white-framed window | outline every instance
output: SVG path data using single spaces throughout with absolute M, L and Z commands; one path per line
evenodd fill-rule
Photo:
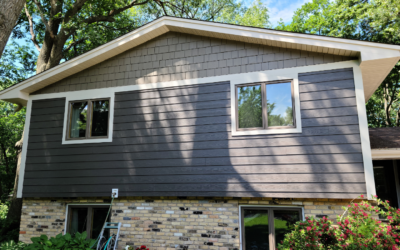
M 231 80 L 231 108 L 232 106 L 231 116 L 232 136 L 267 134 L 302 133 L 301 123 L 298 72 L 289 72 L 282 74 L 282 70 L 278 71 L 264 72 L 255 72 L 242 77 L 238 77 Z
M 295 122 L 293 94 L 293 81 L 285 80 L 287 81 L 275 81 L 245 84 L 236 85 L 236 95 L 235 99 L 236 103 L 235 109 L 236 115 L 236 131 L 266 130 L 281 129 L 295 128 L 296 126 Z
M 273 250 L 277 249 L 277 245 L 283 240 L 285 235 L 293 230 L 296 222 L 303 220 L 303 208 L 301 207 L 264 206 L 251 206 L 245 205 L 240 207 L 240 232 L 241 250 L 261 249 L 266 250 Z
M 114 93 L 97 95 L 99 94 L 91 94 L 86 91 L 82 93 L 67 94 L 66 99 L 64 118 L 63 133 L 62 144 L 71 144 L 92 143 L 111 142 L 112 140 L 114 109 Z
M 110 208 L 110 204 L 67 204 L 66 211 L 66 217 L 64 230 L 64 234 L 67 233 L 74 235 L 78 232 L 80 233 L 87 232 L 87 239 L 96 239 L 99 235 L 106 220 L 110 223 L 111 215 L 107 216 Z M 109 231 L 105 230 L 106 239 Z

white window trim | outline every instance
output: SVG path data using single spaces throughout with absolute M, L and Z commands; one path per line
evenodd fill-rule
M 231 91 L 235 84 L 251 82 L 255 79 L 260 79 L 264 81 L 274 77 L 280 79 L 287 79 L 291 76 L 296 77 L 300 73 L 339 69 L 346 68 L 353 68 L 356 93 L 357 108 L 359 119 L 359 125 L 365 176 L 368 199 L 372 199 L 371 197 L 376 194 L 371 152 L 368 126 L 365 103 L 364 89 L 361 71 L 358 60 L 340 62 L 317 65 L 257 72 L 209 77 L 167 82 L 125 86 L 109 88 L 79 91 L 44 94 L 29 96 L 27 107 L 24 131 L 24 140 L 21 158 L 20 174 L 18 184 L 17 197 L 22 198 L 23 185 L 28 143 L 32 104 L 32 100 L 37 100 L 57 98 L 65 98 L 72 95 L 75 100 L 82 95 L 82 99 L 89 98 L 95 98 L 112 97 L 112 107 L 110 104 L 110 128 L 112 132 L 114 113 L 114 96 L 116 92 L 120 92 L 160 88 L 201 84 L 216 82 L 231 81 Z M 296 112 L 300 112 L 300 104 L 297 98 Z M 301 129 L 301 118 L 299 114 L 299 117 L 296 116 L 296 121 L 300 121 L 300 126 L 296 126 Z M 232 118 L 232 123 L 236 120 Z M 110 133 L 111 139 L 113 134 Z M 283 133 L 281 129 L 280 133 Z
M 304 72 L 309 72 L 309 70 L 301 71 L 302 67 L 301 68 L 296 68 L 273 70 L 268 71 L 256 72 L 245 74 L 241 74 L 231 80 L 230 84 L 231 96 L 231 120 L 232 136 L 254 135 L 267 134 L 275 134 L 298 133 L 302 133 L 301 120 L 299 90 L 298 74 Z M 295 114 L 295 128 L 281 128 L 277 129 L 271 128 L 267 129 L 247 130 L 245 131 L 241 130 L 237 131 L 236 116 L 236 85 L 254 83 L 263 82 L 276 81 L 279 80 L 284 80 L 293 81 L 293 94 Z M 300 69 L 300 71 L 295 70 Z
M 65 92 L 68 93 L 65 97 L 65 106 L 63 127 L 62 144 L 74 144 L 95 143 L 112 142 L 113 134 L 114 107 L 115 94 L 112 92 L 103 91 L 101 88 L 100 91 L 94 90 L 89 91 L 91 92 L 85 91 L 75 92 Z M 109 107 L 108 134 L 107 138 L 102 138 L 96 139 L 92 138 L 73 140 L 75 139 L 67 139 L 67 134 L 69 118 L 68 116 L 69 112 L 69 103 L 72 101 L 88 100 L 89 99 L 109 99 Z
M 64 236 L 67 232 L 68 217 L 68 213 L 69 207 L 67 207 L 71 205 L 75 206 L 79 205 L 86 206 L 94 206 L 96 205 L 101 206 L 105 206 L 110 205 L 111 207 L 111 203 L 70 203 L 66 205 L 66 209 L 64 225 L 64 230 L 63 234 Z
M 301 209 L 302 216 L 302 220 L 305 221 L 305 216 L 304 209 L 303 205 L 287 205 L 283 206 L 279 205 L 256 205 L 258 204 L 253 205 L 249 204 L 250 205 L 239 205 L 239 238 L 240 250 L 243 250 L 242 242 L 243 244 L 242 237 L 242 214 L 241 215 L 242 207 L 249 207 L 268 208 L 276 208 L 276 207 L 284 209 L 287 208 L 297 208 Z

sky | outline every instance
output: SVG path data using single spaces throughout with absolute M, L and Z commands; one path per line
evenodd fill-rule
M 263 1 L 269 9 L 270 21 L 272 25 L 272 27 L 275 27 L 282 17 L 284 23 L 288 24 L 291 20 L 295 10 L 296 10 L 301 7 L 304 3 L 309 2 L 311 2 L 311 0 L 263 0 Z
M 260 0 L 265 4 L 269 10 L 270 22 L 272 28 L 276 27 L 281 18 L 285 24 L 290 23 L 295 10 L 301 7 L 305 3 L 313 0 Z M 16 39 L 16 42 L 22 45 L 26 44 L 31 46 L 34 48 L 33 44 L 29 41 L 27 42 L 23 39 Z M 254 0 L 243 0 L 247 5 L 251 5 Z M 38 52 L 35 50 L 37 54 Z

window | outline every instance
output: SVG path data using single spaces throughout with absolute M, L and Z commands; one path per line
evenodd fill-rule
M 109 99 L 100 99 L 98 100 L 87 100 L 73 101 L 69 102 L 68 130 L 67 131 L 67 140 L 91 139 L 102 138 L 108 138 L 109 114 Z
M 286 234 L 294 229 L 294 224 L 302 219 L 302 213 L 301 208 L 285 208 L 273 207 L 269 208 L 263 207 L 241 207 L 241 224 L 242 246 L 243 250 L 259 249 L 262 250 L 275 250 L 278 242 L 281 242 Z
M 295 126 L 293 92 L 293 85 L 292 81 L 277 82 L 272 82 L 236 85 L 236 122 L 237 130 L 251 130 L 287 128 L 294 128 Z
M 109 206 L 105 205 L 69 205 L 68 209 L 67 232 L 73 235 L 78 232 L 81 233 L 86 231 L 89 239 L 96 239 L 100 233 L 103 225 L 105 221 L 109 208 Z M 107 231 L 104 231 L 105 236 L 108 236 Z M 109 217 L 107 221 L 110 221 L 110 217 Z

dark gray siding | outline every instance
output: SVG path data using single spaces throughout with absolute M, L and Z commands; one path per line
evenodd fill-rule
M 303 134 L 284 134 L 232 137 L 230 123 L 230 87 L 228 82 L 120 93 L 116 95 L 113 142 L 109 143 L 77 145 L 61 145 L 64 104 L 64 99 L 41 100 L 33 102 L 23 197 L 62 197 L 109 196 L 112 188 L 120 188 L 120 196 L 218 196 L 239 197 L 244 196 L 269 197 L 352 198 L 366 192 L 352 69 L 339 70 L 302 74 L 300 78 L 300 93 Z
M 169 32 L 161 36 L 83 71 L 52 84 L 34 93 L 39 94 L 63 92 L 131 85 L 190 79 L 251 72 L 265 70 L 288 68 L 350 60 L 353 58 L 343 56 L 289 49 L 213 38 L 193 35 L 173 32 Z

